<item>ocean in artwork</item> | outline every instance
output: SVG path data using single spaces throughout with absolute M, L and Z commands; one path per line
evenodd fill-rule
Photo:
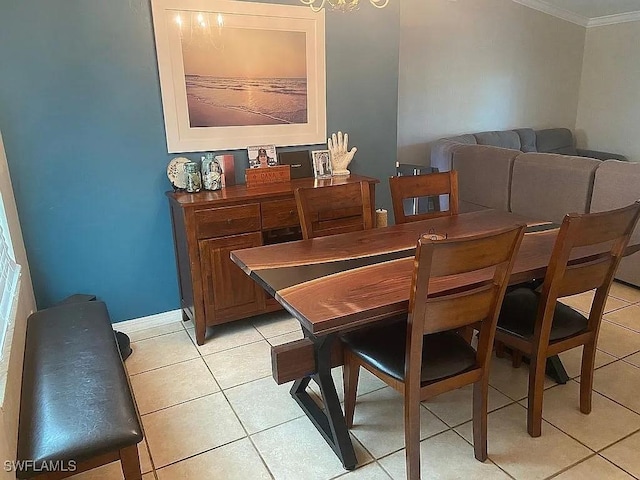
M 260 125 L 293 124 L 303 124 L 308 122 L 307 101 L 307 78 L 231 78 L 197 75 L 186 75 L 186 88 L 190 127 L 249 126 Z

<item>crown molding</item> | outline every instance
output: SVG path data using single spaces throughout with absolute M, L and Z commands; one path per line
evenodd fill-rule
M 616 24 L 636 21 L 640 21 L 640 10 L 635 12 L 631 12 L 619 14 L 604 16 L 590 19 L 588 22 L 587 27 L 592 27 L 610 25 Z
M 588 26 L 590 19 L 586 17 L 558 8 L 540 0 L 512 0 L 515 2 L 539 11 L 584 27 Z
M 553 16 L 587 28 L 601 26 L 637 21 L 640 21 L 640 11 L 617 14 L 593 18 L 588 18 L 551 5 L 542 0 L 512 0 L 515 2 Z

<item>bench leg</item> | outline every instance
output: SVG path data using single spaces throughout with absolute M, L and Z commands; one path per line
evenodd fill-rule
M 123 472 L 124 480 L 141 480 L 142 477 L 137 446 L 138 445 L 134 445 L 124 448 L 119 451 L 122 470 Z

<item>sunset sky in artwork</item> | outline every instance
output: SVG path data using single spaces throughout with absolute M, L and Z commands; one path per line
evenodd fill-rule
M 219 29 L 215 26 L 208 28 L 200 28 L 196 25 L 191 27 L 190 22 L 184 22 L 182 26 L 182 46 L 185 75 L 205 75 L 219 77 L 250 78 L 306 78 L 306 36 L 304 32 L 283 31 L 273 30 L 229 27 L 225 26 Z

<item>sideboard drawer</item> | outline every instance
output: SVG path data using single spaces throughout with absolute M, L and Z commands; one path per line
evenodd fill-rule
M 295 199 L 284 199 L 282 200 L 266 201 L 262 203 L 262 229 L 265 230 L 288 227 L 300 226 Z
M 198 239 L 211 238 L 250 232 L 259 231 L 261 223 L 260 218 L 260 205 L 257 203 L 247 205 L 215 208 L 195 211 L 196 234 Z

